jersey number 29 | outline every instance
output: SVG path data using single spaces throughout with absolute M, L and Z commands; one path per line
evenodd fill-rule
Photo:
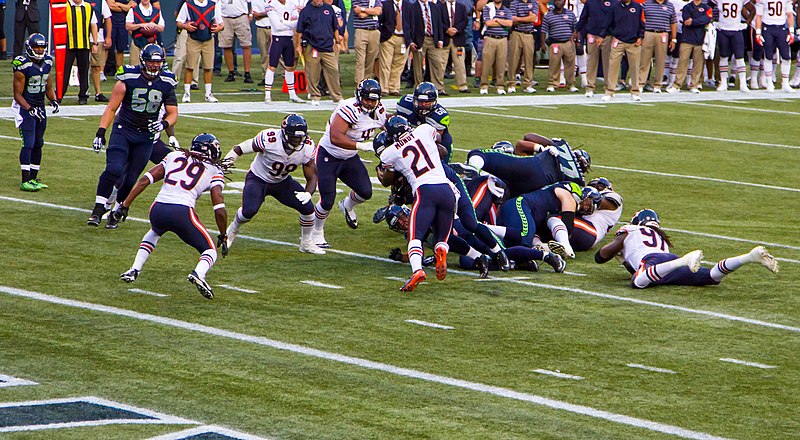
M 206 168 L 201 163 L 194 161 L 192 161 L 191 165 L 186 157 L 177 157 L 174 162 L 181 164 L 177 168 L 168 171 L 164 179 L 164 183 L 175 186 L 179 184 L 183 188 L 190 191 L 196 186 Z M 174 174 L 181 172 L 185 170 L 185 175 L 191 179 L 187 181 L 186 179 L 174 180 L 172 178 Z

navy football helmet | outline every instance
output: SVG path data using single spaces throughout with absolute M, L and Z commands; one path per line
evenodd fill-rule
M 410 209 L 404 206 L 391 205 L 386 212 L 385 219 L 390 229 L 400 233 L 407 231 L 409 226 L 409 221 L 411 212 Z
M 378 134 L 373 140 L 373 149 L 377 157 L 380 158 L 381 153 L 385 150 L 385 148 L 389 145 L 387 132 L 383 131 Z
M 573 155 L 580 168 L 582 173 L 586 173 L 589 172 L 591 165 L 591 158 L 588 152 L 582 149 L 573 150 Z
M 201 133 L 194 137 L 191 143 L 191 151 L 195 152 L 212 160 L 213 161 L 218 161 L 221 156 L 220 144 L 217 138 L 213 134 L 207 133 Z
M 157 44 L 148 44 L 140 51 L 140 64 L 142 73 L 149 78 L 154 78 L 162 72 L 162 68 L 166 60 L 166 55 L 164 49 Z
M 308 137 L 308 128 L 307 123 L 303 116 L 296 114 L 288 114 L 283 120 L 281 124 L 281 132 L 284 148 L 288 154 L 302 149 L 304 143 Z
M 25 56 L 32 61 L 40 62 L 44 59 L 47 49 L 47 39 L 40 33 L 34 33 L 29 36 L 25 43 Z
M 578 213 L 582 215 L 589 215 L 595 212 L 600 205 L 602 201 L 602 196 L 596 188 L 589 186 L 582 188 L 582 200 L 580 204 L 578 209 Z
M 504 153 L 513 154 L 515 149 L 513 144 L 509 141 L 503 140 L 504 141 L 499 141 L 495 143 L 492 147 L 492 149 L 498 150 L 504 152 Z
M 388 120 L 386 124 L 387 139 L 388 143 L 392 143 L 396 142 L 399 136 L 412 130 L 406 118 L 399 115 L 395 115 Z
M 644 209 L 635 213 L 631 220 L 631 224 L 633 225 L 648 226 L 652 225 L 660 228 L 660 221 L 658 215 L 654 210 L 650 209 Z
M 607 189 L 613 191 L 613 187 L 611 183 L 607 178 L 603 177 L 599 177 L 589 181 L 587 185 L 595 188 L 599 191 L 603 191 Z
M 382 89 L 378 81 L 371 79 L 363 79 L 358 85 L 355 92 L 355 96 L 358 104 L 367 111 L 374 109 L 378 102 L 380 102 Z M 368 108 L 364 106 L 364 100 L 371 100 L 375 101 L 375 104 Z
M 435 86 L 429 82 L 422 82 L 415 88 L 413 95 L 413 103 L 415 111 L 420 117 L 424 117 L 431 113 L 437 104 L 438 96 L 438 92 Z

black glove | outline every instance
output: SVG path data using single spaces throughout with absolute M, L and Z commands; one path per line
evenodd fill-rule
M 395 261 L 402 262 L 402 252 L 400 248 L 395 248 L 390 251 L 388 258 Z
M 46 116 L 45 117 L 45 112 L 44 108 L 40 107 L 35 107 L 31 106 L 28 110 L 29 115 L 38 121 L 44 121 Z
M 98 128 L 95 138 L 92 145 L 95 152 L 98 153 L 105 147 L 105 138 L 106 128 Z
M 120 222 L 124 222 L 127 218 L 129 211 L 129 207 L 124 207 L 121 203 L 117 208 L 112 214 L 117 221 Z
M 52 114 L 56 114 L 59 113 L 60 109 L 60 105 L 58 101 L 53 101 L 50 103 L 52 107 Z
M 227 240 L 227 236 L 224 234 L 220 234 L 219 236 L 218 234 L 217 246 L 223 258 L 227 256 L 228 252 Z

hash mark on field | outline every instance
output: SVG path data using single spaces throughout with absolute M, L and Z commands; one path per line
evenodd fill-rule
M 333 289 L 341 289 L 344 287 L 319 282 L 311 280 L 304 280 L 299 282 L 302 283 L 313 286 L 326 288 Z
M 61 116 L 62 119 L 72 120 L 79 121 L 84 121 L 84 119 L 79 117 Z
M 720 361 L 749 366 L 764 369 L 773 369 L 778 367 L 774 366 L 753 362 L 751 362 L 730 358 L 719 358 Z
M 394 281 L 406 282 L 409 280 L 400 277 L 388 276 L 387 276 L 383 278 Z M 427 282 L 423 282 L 419 284 L 422 285 L 428 284 Z
M 404 322 L 409 323 L 440 329 L 447 330 L 454 330 L 454 327 L 423 321 L 413 319 L 409 319 L 404 321 Z
M 595 168 L 608 169 L 612 170 L 630 172 L 670 177 L 675 177 L 689 179 L 718 182 L 729 184 L 749 186 L 779 190 L 784 191 L 800 192 L 798 188 L 785 187 L 770 185 L 737 181 L 690 175 L 685 175 L 644 170 L 632 169 L 620 167 L 597 165 L 593 165 Z
M 671 374 L 677 374 L 677 372 L 672 370 L 661 368 L 649 366 L 634 363 L 631 363 L 627 364 L 628 367 L 641 369 L 649 371 L 664 373 Z
M 20 386 L 39 385 L 36 382 L 24 379 L 22 379 L 11 376 L 0 374 L 0 388 L 10 387 L 15 386 Z
M 158 297 L 168 297 L 169 295 L 157 293 L 141 289 L 136 288 L 132 288 L 127 290 L 130 292 L 137 293 Z
M 566 374 L 559 371 L 554 371 L 542 369 L 536 369 L 531 371 L 533 372 L 565 379 L 578 380 L 583 380 L 583 377 L 575 375 Z
M 490 109 L 495 110 L 504 111 L 508 111 L 508 109 L 503 107 L 484 106 L 483 106 L 482 108 Z
M 230 116 L 241 117 L 249 117 L 252 115 L 247 114 L 230 112 L 228 113 L 223 113 Z
M 258 293 L 258 291 L 247 289 L 237 287 L 225 284 L 218 284 L 217 286 L 222 288 L 241 292 L 246 293 L 253 294 Z
M 514 277 L 491 278 L 475 279 L 474 282 L 491 281 L 501 281 L 504 279 L 525 280 L 530 279 L 530 277 L 524 276 L 512 276 Z

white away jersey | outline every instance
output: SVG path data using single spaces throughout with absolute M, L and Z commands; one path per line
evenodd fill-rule
M 582 11 L 584 7 L 584 3 L 580 0 L 566 0 L 565 3 L 564 8 L 571 11 L 575 14 L 576 20 L 580 19 Z
M 278 183 L 286 179 L 290 173 L 313 159 L 315 154 L 315 145 L 311 139 L 306 139 L 301 149 L 290 154 L 285 151 L 280 129 L 263 129 L 252 141 L 253 149 L 257 153 L 250 167 L 250 171 L 266 182 L 272 184 Z
M 742 21 L 742 11 L 745 3 L 750 1 L 748 0 L 717 0 L 717 7 L 719 14 L 719 29 L 729 31 L 739 31 L 745 29 L 748 25 Z
M 377 104 L 376 108 L 368 112 L 364 112 L 357 103 L 355 98 L 349 98 L 340 102 L 331 116 L 327 125 L 325 133 L 319 143 L 330 155 L 338 159 L 347 159 L 357 155 L 357 150 L 350 150 L 333 145 L 330 139 L 330 127 L 336 115 L 340 116 L 349 126 L 347 132 L 347 136 L 351 139 L 357 142 L 361 142 L 368 141 L 376 129 L 378 129 L 384 125 L 386 121 L 386 112 L 381 102 Z
M 161 163 L 165 170 L 165 174 L 162 187 L 155 200 L 157 202 L 182 205 L 194 208 L 197 200 L 203 192 L 215 186 L 224 187 L 224 179 L 222 171 L 216 167 L 209 164 L 187 156 L 181 151 L 175 151 L 168 154 Z
M 595 227 L 596 233 L 596 240 L 593 246 L 599 243 L 616 224 L 619 220 L 621 216 L 623 208 L 622 205 L 622 197 L 616 192 L 609 190 L 604 190 L 601 194 L 604 198 L 608 198 L 612 200 L 618 205 L 616 209 L 612 210 L 601 210 L 599 209 L 590 215 L 581 217 L 584 220 L 588 221 Z
M 438 134 L 435 128 L 423 123 L 411 132 L 401 135 L 397 142 L 386 148 L 381 155 L 380 160 L 385 164 L 393 166 L 395 171 L 401 172 L 415 192 L 419 186 L 426 184 L 433 184 L 450 183 L 445 174 L 440 158 L 436 141 Z
M 782 26 L 787 24 L 787 13 L 793 13 L 792 2 L 791 0 L 758 0 L 756 3 L 756 14 L 762 16 L 762 24 L 769 25 L 775 25 Z
M 286 0 L 284 5 L 278 0 L 266 0 L 266 11 L 271 24 L 273 36 L 293 36 L 295 30 L 297 26 L 297 21 L 299 17 L 299 10 L 296 0 Z
M 627 235 L 624 241 L 624 246 L 622 253 L 625 261 L 635 270 L 640 266 L 642 261 L 646 255 L 653 253 L 669 253 L 669 247 L 655 230 L 644 226 L 626 225 L 621 227 L 618 233 L 625 231 Z
M 677 33 L 680 34 L 682 33 L 682 25 L 683 27 L 681 15 L 682 8 L 690 2 L 687 0 L 669 0 L 673 6 L 676 12 L 677 18 Z

